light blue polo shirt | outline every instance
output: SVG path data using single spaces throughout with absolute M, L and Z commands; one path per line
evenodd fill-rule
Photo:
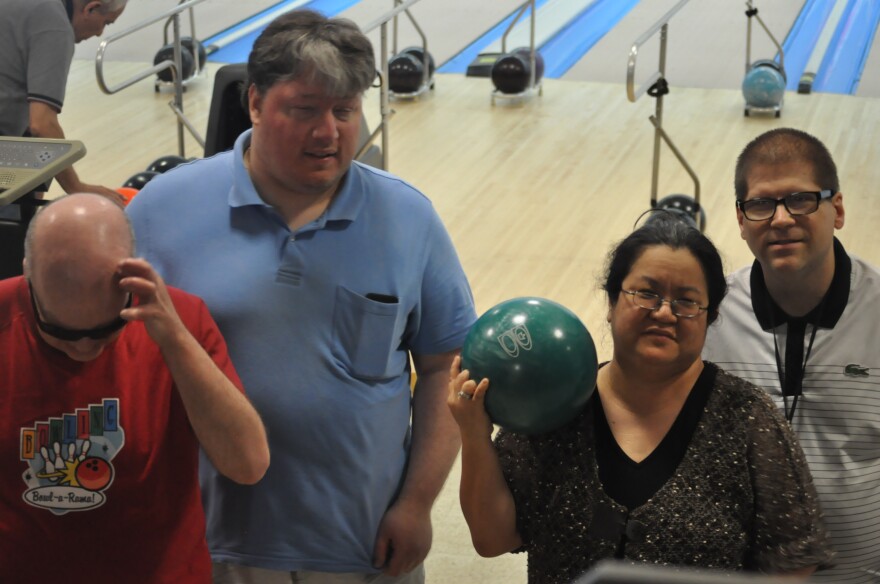
M 251 132 L 238 138 L 233 151 L 181 166 L 152 180 L 127 208 L 134 224 L 138 251 L 158 269 L 168 283 L 203 297 L 227 340 L 231 356 L 249 396 L 266 424 L 273 461 L 266 475 L 257 486 L 239 486 L 221 476 L 206 462 L 201 470 L 209 543 L 214 559 L 283 570 L 376 572 L 371 563 L 378 524 L 401 484 L 410 440 L 410 402 L 408 354 L 437 354 L 459 348 L 476 317 L 471 292 L 449 236 L 428 199 L 400 178 L 354 162 L 329 209 L 316 221 L 292 233 L 275 210 L 260 199 L 241 160 Z

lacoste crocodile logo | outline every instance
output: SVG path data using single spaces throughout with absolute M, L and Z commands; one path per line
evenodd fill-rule
M 847 364 L 844 370 L 844 374 L 849 377 L 869 377 L 869 367 L 864 367 L 858 364 Z

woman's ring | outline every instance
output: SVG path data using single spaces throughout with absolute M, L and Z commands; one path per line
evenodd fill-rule
M 463 399 L 470 400 L 474 399 L 473 398 L 472 394 L 468 393 L 464 391 L 458 391 L 458 396 Z

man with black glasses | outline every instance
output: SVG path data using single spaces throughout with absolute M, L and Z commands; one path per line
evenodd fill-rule
M 98 194 L 64 196 L 44 208 L 31 223 L 26 242 L 25 276 L 0 281 L 0 576 L 4 583 L 31 582 L 56 571 L 66 582 L 210 583 L 212 569 L 205 537 L 205 523 L 198 480 L 199 446 L 228 480 L 251 485 L 261 479 L 270 461 L 265 432 L 258 415 L 244 395 L 221 336 L 201 299 L 167 287 L 146 260 L 132 258 L 134 243 L 130 226 L 121 207 Z
M 817 138 L 798 130 L 783 128 L 767 132 L 749 143 L 738 158 L 735 177 L 736 207 L 741 234 L 757 260 L 728 277 L 730 289 L 717 323 L 709 331 L 703 357 L 766 389 L 776 400 L 797 433 L 809 463 L 838 556 L 836 568 L 816 573 L 813 578 L 820 581 L 875 582 L 880 574 L 880 317 L 880 273 L 876 268 L 848 254 L 833 233 L 844 226 L 844 207 L 835 164 L 826 147 Z

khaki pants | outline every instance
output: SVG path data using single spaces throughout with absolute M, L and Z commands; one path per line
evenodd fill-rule
M 347 573 L 305 572 L 289 572 L 270 570 L 227 563 L 213 563 L 213 584 L 425 584 L 424 566 L 420 565 L 411 572 L 395 578 L 382 573 L 374 574 Z

